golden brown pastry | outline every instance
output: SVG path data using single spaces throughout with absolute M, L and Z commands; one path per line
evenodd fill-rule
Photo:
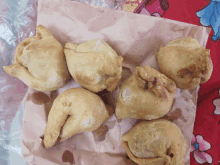
M 184 165 L 184 159 L 186 151 L 186 144 L 184 138 L 180 129 L 173 123 L 167 120 L 161 119 L 150 121 L 144 121 L 139 123 L 135 126 L 127 133 L 122 136 L 122 145 L 125 149 L 130 159 L 140 165 Z
M 213 68 L 212 62 L 210 56 L 210 50 L 204 48 L 200 46 L 199 42 L 195 39 L 191 37 L 187 37 L 179 39 L 170 42 L 164 47 L 160 47 L 159 51 L 156 55 L 160 71 L 175 82 L 178 88 L 188 89 L 192 89 L 196 87 L 200 84 L 205 82 L 209 80 L 211 76 Z
M 62 87 L 66 84 L 70 77 L 65 58 L 62 46 L 43 25 L 38 25 L 36 29 L 37 33 L 36 36 L 33 36 L 26 39 L 17 46 L 14 58 L 14 64 L 8 66 L 4 66 L 3 69 L 10 75 L 18 78 L 22 81 L 27 85 L 39 91 L 52 91 L 58 89 Z
M 70 43 L 66 43 L 64 51 L 66 57 L 67 63 L 68 68 L 73 78 L 82 86 L 94 92 L 98 92 L 106 89 L 111 92 L 115 90 L 119 84 L 121 79 L 122 68 L 122 64 L 123 58 L 117 55 L 116 53 L 108 44 L 101 40 L 93 40 L 86 42 L 79 45 Z
M 75 134 L 88 131 L 93 131 L 97 129 L 105 120 L 109 118 L 109 114 L 105 105 L 101 98 L 97 95 L 85 89 L 81 88 L 73 88 L 65 91 L 60 94 L 54 101 L 51 109 L 49 113 L 47 125 L 44 132 L 44 138 L 43 142 L 45 147 L 48 148 L 53 146 L 57 140 L 63 141 L 69 138 Z
M 145 66 L 143 67 L 136 67 L 135 71 L 130 78 L 129 78 L 123 83 L 119 93 L 117 102 L 116 111 L 116 115 L 119 119 L 124 118 L 133 118 L 150 120 L 159 118 L 167 114 L 171 107 L 176 90 L 176 86 L 174 82 L 158 71 L 154 69 L 149 66 Z

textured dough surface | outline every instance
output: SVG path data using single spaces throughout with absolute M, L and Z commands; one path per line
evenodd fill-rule
M 122 144 L 131 160 L 135 162 L 140 165 L 184 165 L 184 159 L 186 151 L 186 146 L 184 138 L 180 129 L 173 123 L 167 120 L 161 119 L 150 121 L 144 121 L 140 123 L 135 126 L 128 132 L 122 136 Z
M 48 30 L 42 25 L 38 25 L 36 29 L 37 33 L 36 36 L 30 37 L 22 42 L 17 46 L 14 58 L 14 64 L 8 66 L 4 66 L 3 69 L 10 75 L 18 78 L 30 87 L 39 91 L 51 91 L 56 90 L 62 87 L 66 84 L 70 77 L 65 58 L 62 45 L 53 37 L 49 30 Z
M 109 114 L 105 105 L 101 98 L 97 95 L 85 89 L 81 88 L 71 88 L 61 93 L 55 100 L 49 113 L 47 125 L 44 132 L 44 138 L 43 143 L 46 148 L 52 147 L 58 139 L 59 141 L 63 141 L 69 138 L 75 134 L 88 131 L 93 131 L 97 129 L 105 120 L 109 118 Z
M 77 45 L 78 44 L 66 43 L 64 51 L 66 57 L 67 63 L 68 68 L 73 78 L 82 86 L 94 92 L 98 92 L 106 89 L 111 92 L 115 90 L 119 84 L 121 79 L 122 69 L 122 64 L 123 58 L 117 55 L 117 54 L 108 44 L 101 40 L 95 39 L 97 40 L 93 40 Z
M 150 120 L 159 118 L 167 114 L 171 107 L 176 90 L 176 86 L 174 82 L 158 71 L 154 69 L 149 66 L 145 66 L 143 67 L 137 67 L 134 73 L 123 83 L 119 93 L 116 108 L 116 115 L 119 119 L 124 118 L 130 118 L 143 119 Z
M 200 84 L 205 82 L 209 80 L 211 76 L 213 68 L 213 65 L 210 56 L 210 50 L 204 48 L 200 46 L 198 41 L 195 39 L 191 37 L 187 37 L 179 39 L 169 42 L 165 47 L 161 47 L 156 55 L 158 64 L 160 71 L 175 82 L 178 88 L 188 89 L 192 89 L 197 87 Z

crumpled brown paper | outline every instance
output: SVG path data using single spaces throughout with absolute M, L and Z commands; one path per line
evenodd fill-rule
M 122 82 L 131 75 L 134 70 L 136 65 L 149 65 L 154 68 L 158 69 L 155 54 L 158 50 L 159 46 L 165 46 L 169 41 L 183 37 L 190 36 L 198 40 L 201 46 L 205 47 L 209 35 L 210 29 L 176 21 L 131 13 L 122 11 L 118 11 L 100 7 L 96 7 L 68 0 L 39 0 L 38 5 L 38 19 L 37 24 L 41 24 L 48 28 L 57 40 L 64 46 L 65 43 L 70 42 L 79 44 L 86 41 L 98 38 L 104 40 L 120 55 L 124 57 Z M 114 115 L 107 121 L 96 131 L 77 134 L 67 140 L 48 149 L 43 148 L 42 141 L 49 111 L 53 101 L 58 94 L 70 88 L 81 87 L 72 79 L 66 86 L 56 91 L 43 93 L 29 88 L 26 98 L 24 121 L 22 133 L 22 145 L 23 157 L 29 164 L 56 165 L 64 164 L 89 165 L 111 165 L 135 164 L 126 157 L 125 149 L 121 146 L 121 136 L 141 120 L 127 118 L 118 120 Z M 195 116 L 198 91 L 199 86 L 197 89 L 189 90 L 177 89 L 173 105 L 169 113 L 162 118 L 164 118 L 172 121 L 179 126 L 184 136 L 187 146 L 187 153 L 185 159 L 186 165 L 189 165 L 190 151 L 190 145 Z M 119 89 L 109 95 L 105 91 L 98 94 L 106 101 L 108 97 L 108 104 L 115 106 Z

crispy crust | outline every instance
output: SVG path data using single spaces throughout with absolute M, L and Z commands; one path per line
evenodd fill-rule
M 171 107 L 173 102 L 175 91 L 176 93 L 176 86 L 174 82 L 158 71 L 154 69 L 149 66 L 145 66 L 143 67 L 136 67 L 135 71 L 127 80 L 123 82 L 118 96 L 116 110 L 116 115 L 119 119 L 124 118 L 133 118 L 150 120 L 159 118 L 167 114 Z
M 210 50 L 204 48 L 199 45 L 198 41 L 191 37 L 187 37 L 169 42 L 165 47 L 161 47 L 156 55 L 157 60 L 160 71 L 175 82 L 177 86 L 177 87 L 185 89 L 191 89 L 195 88 L 200 84 L 205 82 L 209 80 L 211 76 L 213 69 L 212 60 L 211 62 L 210 54 Z
M 44 139 L 43 141 L 44 147 L 49 148 L 53 146 L 57 141 L 63 141 L 78 133 L 88 131 L 93 131 L 97 129 L 104 121 L 108 119 L 112 111 L 111 107 L 108 107 L 109 113 L 104 103 L 99 96 L 85 89 L 81 88 L 71 88 L 61 93 L 54 101 L 51 109 L 49 113 L 47 125 L 44 132 Z
M 101 40 L 93 40 L 86 42 L 79 45 L 70 43 L 65 44 L 64 52 L 67 60 L 67 65 L 70 72 L 73 78 L 82 86 L 94 92 L 98 92 L 106 89 L 112 93 L 118 86 L 121 80 L 122 68 L 122 64 L 123 58 L 117 55 L 116 53 L 108 44 Z
M 30 37 L 26 39 L 17 46 L 14 58 L 14 63 L 10 66 L 4 66 L 3 69 L 10 75 L 18 78 L 22 81 L 27 85 L 39 91 L 43 91 L 43 92 L 56 90 L 62 87 L 66 84 L 70 77 L 62 47 L 61 45 L 43 25 L 38 25 L 36 29 L 38 35 Z
M 122 136 L 122 144 L 131 160 L 135 162 L 140 165 L 155 165 L 153 164 L 162 165 L 184 165 L 184 159 L 186 151 L 186 144 L 182 133 L 178 127 L 173 123 L 167 120 L 161 119 L 150 121 L 144 121 L 140 123 L 135 126 L 128 132 Z M 144 158 L 136 157 L 133 153 L 137 153 L 141 152 L 147 154 L 145 148 L 148 145 L 148 150 L 158 154 L 160 156 L 154 157 Z M 128 146 L 136 146 L 131 148 Z

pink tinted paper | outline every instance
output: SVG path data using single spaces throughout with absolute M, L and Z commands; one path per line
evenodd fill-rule
M 38 5 L 38 18 L 37 25 L 41 24 L 48 28 L 57 40 L 64 46 L 64 44 L 70 42 L 78 44 L 93 39 L 101 39 L 105 41 L 120 55 L 124 57 L 123 68 L 123 76 L 122 83 L 134 70 L 136 65 L 149 65 L 153 68 L 158 69 L 157 63 L 154 55 L 158 51 L 159 46 L 163 46 L 172 40 L 187 36 L 191 36 L 197 39 L 202 46 L 205 47 L 209 35 L 210 29 L 171 20 L 143 15 L 134 14 L 129 12 L 118 11 L 100 7 L 96 7 L 81 3 L 65 0 L 39 0 Z M 47 121 L 47 117 L 53 101 L 58 94 L 70 88 L 81 87 L 72 79 L 66 86 L 56 91 L 43 93 L 29 88 L 26 98 L 24 121 L 22 133 L 22 148 L 24 159 L 31 164 L 56 165 L 60 164 L 93 165 L 113 165 L 134 164 L 126 156 L 125 150 L 121 145 L 121 136 L 135 125 L 139 121 L 135 119 L 117 119 L 115 115 L 103 124 L 103 130 L 100 136 L 96 131 L 77 134 L 65 141 L 49 149 L 42 148 L 42 140 Z M 177 89 L 173 105 L 170 111 L 164 118 L 172 121 L 179 126 L 184 136 L 187 146 L 187 153 L 185 159 L 186 165 L 189 165 L 189 161 L 190 145 L 195 117 L 198 88 L 190 90 Z M 115 92 L 111 93 L 110 98 L 114 107 L 120 87 Z

